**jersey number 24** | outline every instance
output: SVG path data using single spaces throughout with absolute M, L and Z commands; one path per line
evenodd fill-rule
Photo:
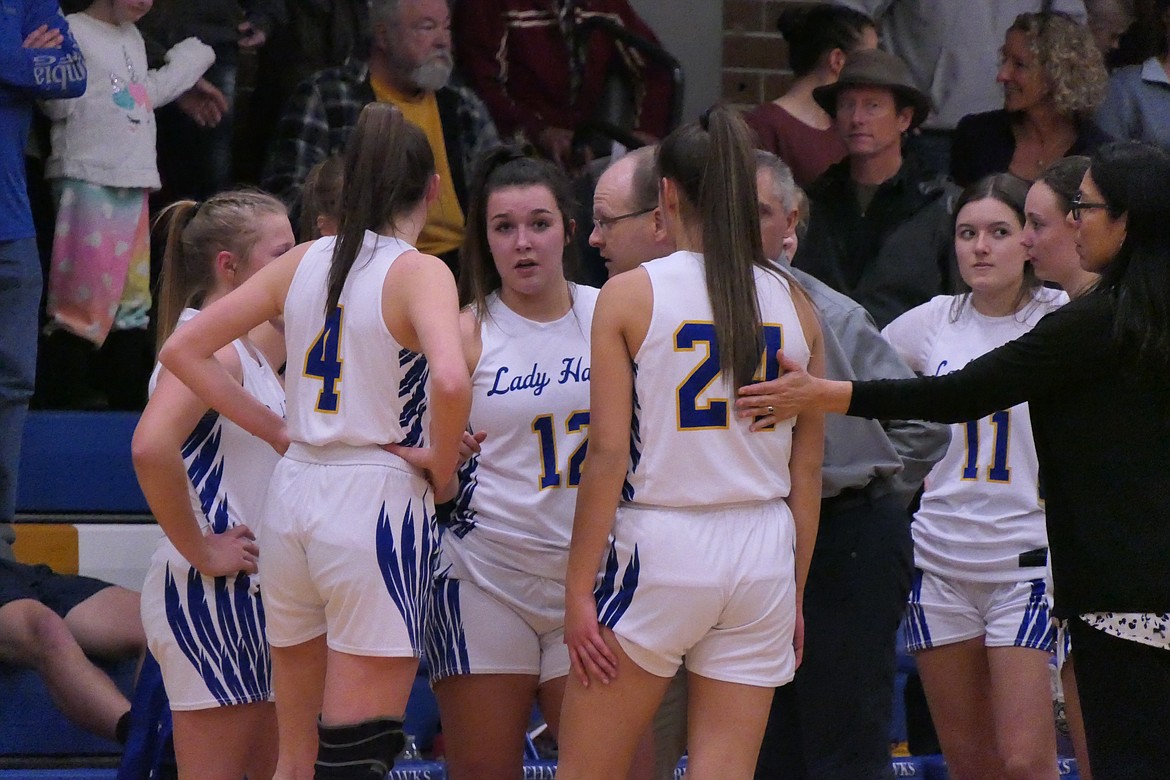
M 710 322 L 686 322 L 676 332 L 674 338 L 675 352 L 694 351 L 698 344 L 706 344 L 706 358 L 699 363 L 677 389 L 678 426 L 680 430 L 725 429 L 728 427 L 728 399 L 707 397 L 704 404 L 700 405 L 699 396 L 705 393 L 720 373 L 719 355 L 714 324 Z M 783 347 L 782 326 L 775 324 L 765 324 L 763 328 L 764 350 L 762 357 L 762 372 L 757 372 L 756 380 L 765 381 L 777 378 L 780 374 L 775 352 Z

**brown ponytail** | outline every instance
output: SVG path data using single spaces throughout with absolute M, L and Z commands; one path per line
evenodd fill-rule
M 721 372 L 738 386 L 752 383 L 763 347 L 759 306 L 755 288 L 754 267 L 770 268 L 764 257 L 757 205 L 756 166 L 750 132 L 738 113 L 718 105 L 704 114 L 700 121 L 676 129 L 661 143 L 658 154 L 659 172 L 678 186 L 682 219 L 689 224 L 701 223 L 706 281 L 713 314 Z
M 338 236 L 333 252 L 327 285 L 326 316 L 338 305 L 344 284 L 361 248 L 366 230 L 377 232 L 396 228 L 395 220 L 410 211 L 423 200 L 430 178 L 435 172 L 434 158 L 425 134 L 420 128 L 406 120 L 398 109 L 388 104 L 370 103 L 362 109 L 345 148 Z

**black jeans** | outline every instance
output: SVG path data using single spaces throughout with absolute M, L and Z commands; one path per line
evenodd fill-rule
M 793 682 L 776 691 L 755 775 L 758 780 L 869 780 L 892 778 L 889 738 L 895 670 L 895 636 L 905 609 L 912 570 L 912 542 L 909 529 L 910 516 L 898 499 L 887 497 L 871 500 L 864 498 L 847 505 L 824 504 L 804 598 L 805 638 L 803 661 Z

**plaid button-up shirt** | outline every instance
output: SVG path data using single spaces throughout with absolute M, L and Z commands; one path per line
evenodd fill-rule
M 299 85 L 290 99 L 278 124 L 276 137 L 266 164 L 261 186 L 282 198 L 294 213 L 298 212 L 303 183 L 311 167 L 330 156 L 341 152 L 362 108 L 375 100 L 366 63 L 352 58 L 342 66 L 319 71 Z M 499 143 L 498 134 L 485 106 L 470 88 L 452 83 L 435 93 L 454 187 L 463 208 L 467 208 L 467 187 L 475 159 L 485 150 Z

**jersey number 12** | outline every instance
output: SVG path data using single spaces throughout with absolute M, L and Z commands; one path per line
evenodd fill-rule
M 532 432 L 538 436 L 540 449 L 541 471 L 539 482 L 540 489 L 562 486 L 563 475 L 557 469 L 558 463 L 553 414 L 537 416 L 532 423 Z M 587 450 L 588 438 L 584 438 L 568 458 L 567 487 L 576 487 L 580 484 L 582 466 Z M 566 432 L 570 434 L 585 432 L 589 425 L 590 413 L 586 411 L 577 411 L 570 414 L 565 421 Z

